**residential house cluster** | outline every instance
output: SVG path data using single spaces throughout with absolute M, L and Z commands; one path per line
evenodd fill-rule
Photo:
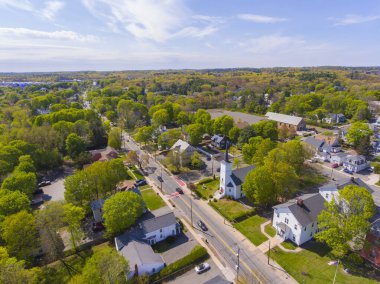
M 284 240 L 288 239 L 298 245 L 301 245 L 314 237 L 319 231 L 317 218 L 321 211 L 325 209 L 325 203 L 330 201 L 338 196 L 340 190 L 349 185 L 354 185 L 366 188 L 370 192 L 372 193 L 372 189 L 359 178 L 348 178 L 338 183 L 331 183 L 319 188 L 319 192 L 312 194 L 305 194 L 295 199 L 289 200 L 288 202 L 274 206 L 272 225 L 276 230 L 277 235 L 281 236 Z

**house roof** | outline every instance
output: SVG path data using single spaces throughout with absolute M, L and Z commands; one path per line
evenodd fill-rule
M 269 118 L 268 119 L 288 124 L 294 125 L 298 125 L 302 122 L 303 118 L 301 117 L 292 116 L 278 113 L 268 112 L 267 112 L 265 116 Z
M 340 190 L 349 185 L 353 185 L 365 188 L 371 193 L 373 193 L 373 191 L 364 181 L 359 178 L 356 178 L 352 177 L 350 178 L 346 178 L 337 183 L 329 183 L 319 188 L 319 190 L 324 191 L 330 191 L 338 189 Z
M 315 137 L 315 138 L 323 141 L 327 144 L 330 145 L 334 145 L 334 146 L 338 145 L 338 141 L 337 137 L 333 136 L 325 135 L 321 134 L 317 134 Z
M 173 212 L 171 212 L 166 214 L 149 219 L 142 222 L 141 225 L 144 233 L 146 234 L 169 226 L 177 223 L 175 216 Z
M 249 166 L 234 170 L 232 173 L 231 177 L 235 184 L 235 185 L 239 185 L 243 183 L 245 178 L 249 171 L 250 171 L 256 167 L 252 165 L 250 166 Z
M 119 248 L 119 252 L 124 256 L 124 258 L 128 260 L 130 268 L 134 269 L 135 265 L 140 265 L 154 263 L 160 263 L 165 264 L 160 254 L 154 252 L 150 245 L 144 242 L 135 240 L 128 240 L 127 243 L 123 243 L 123 247 Z
M 356 161 L 366 160 L 366 158 L 362 155 L 348 155 L 347 158 L 347 162 Z
M 234 283 L 229 281 L 224 279 L 224 278 L 219 275 L 216 276 L 205 282 L 203 283 L 206 284 L 229 284 Z
M 214 135 L 213 135 L 211 139 L 213 142 L 220 143 L 224 140 L 226 139 L 226 137 L 222 135 L 216 135 L 218 134 Z
M 297 199 L 292 199 L 287 202 L 273 207 L 274 209 L 281 208 L 288 208 L 296 219 L 302 226 L 306 226 L 311 223 L 316 221 L 319 214 L 324 208 L 325 200 L 319 192 L 314 194 L 306 194 L 301 196 Z M 302 200 L 302 204 L 299 204 L 299 200 Z
M 306 143 L 312 146 L 313 147 L 317 148 L 319 149 L 324 143 L 324 141 L 322 140 L 317 139 L 314 137 L 308 136 L 310 137 L 308 137 L 303 141 Z
M 337 156 L 342 158 L 346 158 L 348 154 L 344 152 L 339 152 L 335 154 L 332 156 Z
M 105 201 L 104 199 L 101 199 L 93 201 L 91 203 L 91 209 L 93 210 L 97 210 L 102 209 L 103 206 Z
M 171 147 L 171 150 L 177 149 L 181 152 L 183 152 L 187 150 L 189 148 L 191 149 L 192 147 L 195 151 L 195 148 L 194 148 L 188 143 L 187 142 L 180 139 Z

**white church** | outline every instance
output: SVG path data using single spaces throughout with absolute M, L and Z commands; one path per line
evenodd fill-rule
M 220 174 L 220 186 L 218 191 L 215 196 L 215 197 L 219 199 L 228 196 L 232 197 L 234 199 L 241 199 L 244 195 L 241 186 L 248 172 L 255 168 L 254 166 L 248 166 L 240 169 L 232 170 L 232 163 L 229 159 L 228 154 L 228 145 L 227 147 L 225 155 L 225 160 L 221 161 Z

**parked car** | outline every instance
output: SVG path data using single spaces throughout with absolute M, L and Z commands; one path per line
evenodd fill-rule
M 198 226 L 201 230 L 206 231 L 209 229 L 207 227 L 203 221 L 199 220 L 197 223 Z
M 105 229 L 104 225 L 100 222 L 96 223 L 92 223 L 92 231 L 95 232 L 99 232 Z
M 36 194 L 34 195 L 39 194 L 43 194 L 44 192 L 42 188 L 37 188 L 39 189 L 35 190 L 33 194 Z
M 162 182 L 160 183 L 164 182 L 164 181 L 161 176 L 159 176 L 157 177 L 158 181 Z
M 339 164 L 338 163 L 334 163 L 330 166 L 333 168 L 338 168 L 339 166 Z
M 142 186 L 147 184 L 146 180 L 142 179 L 140 179 L 136 181 L 135 184 L 137 186 Z
M 41 181 L 38 185 L 38 187 L 42 187 L 46 186 L 51 185 L 51 181 L 47 180 L 45 181 Z
M 195 267 L 195 270 L 197 274 L 200 274 L 210 269 L 210 265 L 207 263 L 201 263 L 201 264 Z
M 208 156 L 206 157 L 207 161 L 211 161 L 211 157 Z
M 343 168 L 343 172 L 347 173 L 348 174 L 352 175 L 354 173 L 350 170 L 345 168 L 344 170 Z
M 181 188 L 177 187 L 176 189 L 176 193 L 177 192 L 180 194 L 184 194 L 183 190 Z

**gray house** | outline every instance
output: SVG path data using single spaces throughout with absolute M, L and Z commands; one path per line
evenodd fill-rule
M 211 139 L 211 144 L 215 147 L 223 149 L 226 147 L 227 139 L 227 137 L 226 136 L 215 134 L 217 135 L 213 135 Z

